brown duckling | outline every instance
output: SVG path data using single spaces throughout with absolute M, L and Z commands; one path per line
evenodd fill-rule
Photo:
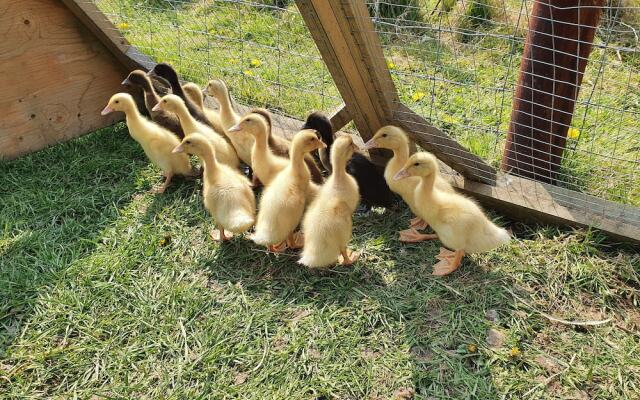
M 153 121 L 172 132 L 180 139 L 184 137 L 184 132 L 181 126 L 178 118 L 175 114 L 165 110 L 157 110 L 153 111 L 153 109 L 159 102 L 161 97 L 159 96 L 154 87 L 151 80 L 143 70 L 133 70 L 122 83 L 122 85 L 141 88 L 145 94 L 144 99 L 148 113 Z
M 181 98 L 184 102 L 190 114 L 198 121 L 212 128 L 216 129 L 209 120 L 202 109 L 201 109 L 187 96 L 182 88 L 178 75 L 174 68 L 167 63 L 158 63 L 153 69 L 148 72 L 148 76 L 158 76 L 166 80 L 171 86 L 172 93 Z

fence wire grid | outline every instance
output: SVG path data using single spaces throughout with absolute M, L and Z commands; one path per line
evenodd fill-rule
M 392 76 L 402 102 L 498 169 L 501 162 L 533 0 L 366 0 L 371 20 L 383 46 L 385 62 Z M 185 79 L 202 84 L 211 78 L 223 78 L 237 101 L 255 106 L 265 106 L 279 113 L 301 119 L 311 110 L 334 111 L 342 100 L 293 1 L 289 0 L 94 0 L 98 6 L 133 45 L 156 60 L 173 63 Z M 636 211 L 640 204 L 640 136 L 638 132 L 640 123 L 640 0 L 608 0 L 602 15 L 579 93 L 558 175 L 558 195 L 571 204 L 573 190 L 623 204 Z M 581 206 L 587 212 L 607 212 L 596 210 L 588 201 Z

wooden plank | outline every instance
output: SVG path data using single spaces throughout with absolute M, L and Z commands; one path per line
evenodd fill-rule
M 364 140 L 368 140 L 381 127 L 389 123 L 385 116 L 384 107 L 381 103 L 381 99 L 375 89 L 374 78 L 371 74 L 372 69 L 366 62 L 370 57 L 365 58 L 365 54 L 379 49 L 364 47 L 357 37 L 361 35 L 356 26 L 351 9 L 356 1 L 365 4 L 359 0 L 314 0 L 316 9 L 320 19 L 325 25 L 325 29 L 334 46 L 338 46 L 339 60 L 342 64 L 360 107 L 368 124 L 365 128 L 357 127 Z M 338 36 L 342 41 L 338 42 Z
M 331 122 L 334 132 L 338 131 L 345 127 L 348 123 L 352 121 L 352 118 L 346 106 L 343 103 L 339 108 L 331 113 L 330 114 L 329 118 Z
M 120 115 L 101 116 L 100 111 L 113 93 L 121 90 L 120 83 L 126 73 L 107 48 L 84 27 L 63 3 L 56 0 L 5 0 L 0 3 L 0 26 L 6 27 L 0 34 L 0 86 L 5 90 L 0 103 L 0 158 L 12 158 L 44 147 L 112 124 L 120 119 Z
M 401 105 L 396 112 L 395 120 L 397 125 L 405 129 L 412 140 L 424 149 L 433 153 L 442 161 L 456 171 L 464 176 L 476 181 L 488 184 L 494 184 L 496 181 L 496 173 L 495 169 L 487 164 L 479 157 L 470 152 L 457 142 L 439 129 L 430 125 L 427 121 L 405 105 Z
M 460 176 L 443 175 L 457 188 L 462 192 L 478 200 L 484 207 L 493 209 L 504 215 L 514 219 L 533 222 L 541 222 L 555 225 L 597 229 L 616 240 L 635 243 L 640 243 L 640 208 L 616 203 L 600 199 L 596 197 L 562 188 L 549 184 L 533 181 L 499 172 L 496 185 L 489 185 L 468 180 Z
M 332 45 L 318 16 L 313 5 L 312 0 L 296 0 L 296 4 L 327 67 L 356 126 L 366 128 L 367 123 L 360 109 L 357 99 L 349 83 L 349 80 Z
M 82 0 L 61 0 L 86 28 L 88 28 L 91 32 L 129 71 L 136 69 L 148 70 L 156 64 L 154 60 L 145 55 L 129 43 L 120 32 L 97 7 L 92 1 Z
M 370 79 L 373 86 L 373 90 L 372 95 L 376 97 L 377 102 L 382 108 L 378 111 L 386 116 L 387 121 L 390 121 L 395 111 L 400 104 L 398 93 L 388 68 L 380 40 L 370 16 L 368 8 L 365 1 L 355 0 L 350 0 L 343 3 L 343 9 L 346 18 L 354 28 L 352 33 L 355 41 L 360 49 L 364 49 L 359 55 L 363 61 L 361 64 L 367 68 L 367 75 Z

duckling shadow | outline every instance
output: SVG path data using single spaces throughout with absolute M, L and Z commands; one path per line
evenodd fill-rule
M 267 296 L 275 303 L 296 305 L 323 310 L 326 306 L 357 307 L 361 304 L 376 304 L 376 313 L 383 314 L 378 320 L 403 326 L 402 331 L 412 369 L 412 388 L 417 395 L 462 398 L 476 391 L 492 398 L 498 396 L 484 355 L 470 346 L 483 349 L 488 328 L 497 325 L 484 316 L 489 310 L 507 321 L 512 311 L 509 307 L 510 296 L 506 288 L 512 284 L 510 279 L 497 273 L 484 271 L 473 259 L 466 259 L 460 271 L 448 277 L 432 277 L 431 266 L 440 244 L 433 242 L 406 245 L 397 241 L 397 231 L 405 226 L 409 219 L 407 211 L 382 213 L 375 211 L 356 215 L 354 222 L 354 235 L 352 247 L 363 251 L 361 258 L 353 267 L 338 267 L 325 271 L 313 271 L 297 264 L 298 255 L 294 253 L 276 255 L 267 253 L 243 239 L 238 238 L 221 246 L 209 259 L 201 260 L 201 266 L 216 283 L 229 282 L 242 285 L 246 296 L 259 298 Z M 382 323 L 365 328 L 363 335 L 374 335 L 389 328 Z
M 392 281 L 376 295 L 382 309 L 393 310 L 388 316 L 402 319 L 404 326 L 404 339 L 408 346 L 413 370 L 412 388 L 417 396 L 444 398 L 469 398 L 470 393 L 482 393 L 481 399 L 499 397 L 488 366 L 487 354 L 491 358 L 486 342 L 487 332 L 490 328 L 506 329 L 514 311 L 511 307 L 512 299 L 508 289 L 514 285 L 513 279 L 498 272 L 487 271 L 484 262 L 481 266 L 473 257 L 466 257 L 460 269 L 449 276 L 439 277 L 431 275 L 441 243 L 437 241 L 409 244 L 399 242 L 397 231 L 407 228 L 410 214 L 405 208 L 399 212 L 386 213 L 369 222 L 392 234 L 378 244 L 377 254 L 383 259 Z
M 61 272 L 96 249 L 100 243 L 102 232 L 119 218 L 119 211 L 132 202 L 136 192 L 135 179 L 146 165 L 138 148 L 129 140 L 121 126 L 116 126 L 16 160 L 0 163 L 0 187 L 4 187 L 0 199 L 4 207 L 0 212 L 0 224 L 4 229 L 3 245 L 0 249 L 0 332 L 0 355 L 4 354 L 24 322 L 29 318 L 40 295 L 59 277 Z

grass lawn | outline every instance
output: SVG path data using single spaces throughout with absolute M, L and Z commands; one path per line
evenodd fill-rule
M 128 137 L 125 126 L 118 126 L 0 165 L 0 336 L 0 398 L 205 398 L 387 399 L 411 389 L 417 398 L 588 398 L 635 399 L 640 388 L 640 310 L 640 255 L 625 247 L 604 244 L 598 235 L 507 222 L 519 238 L 506 248 L 466 259 L 460 271 L 444 279 L 429 276 L 439 244 L 403 245 L 397 239 L 396 231 L 404 227 L 410 214 L 404 209 L 355 216 L 353 246 L 365 250 L 356 266 L 315 274 L 297 265 L 294 254 L 274 256 L 240 238 L 219 247 L 206 235 L 214 226 L 202 207 L 199 182 L 178 182 L 163 196 L 148 192 L 159 179 L 159 171 L 149 165 L 140 147 Z M 612 320 L 600 326 L 573 326 L 550 321 L 542 313 L 569 320 Z
M 0 163 L 0 398 L 119 398 L 389 399 L 395 398 L 444 399 L 589 399 L 640 399 L 640 253 L 630 246 L 608 243 L 597 233 L 528 225 L 501 219 L 518 237 L 509 245 L 489 253 L 466 258 L 460 270 L 446 278 L 433 278 L 430 274 L 439 243 L 400 244 L 396 232 L 405 227 L 410 215 L 406 208 L 355 215 L 353 246 L 365 251 L 356 265 L 316 274 L 296 264 L 296 254 L 273 255 L 239 237 L 221 246 L 208 239 L 214 224 L 202 206 L 200 181 L 176 181 L 163 196 L 149 193 L 160 177 L 121 124 L 13 161 Z M 277 13 L 228 1 L 175 1 L 171 3 L 155 0 L 99 0 L 100 4 L 134 43 L 161 60 L 173 62 L 187 78 L 201 83 L 211 75 L 227 79 L 236 98 L 301 117 L 312 109 L 329 110 L 341 101 L 295 8 Z M 471 54 L 472 48 L 442 48 L 433 59 L 428 47 L 395 46 L 397 38 L 383 38 L 403 99 L 490 162 L 498 162 L 501 136 L 482 133 L 487 126 L 502 129 L 509 114 L 500 113 L 502 97 L 442 82 L 432 103 L 432 88 L 415 86 L 420 75 L 434 71 L 416 68 L 418 59 L 451 82 L 499 84 L 515 71 L 502 63 L 501 78 L 487 70 L 502 51 L 504 42 L 485 54 Z M 598 88 L 602 103 L 624 108 L 623 114 L 586 112 L 600 122 L 579 134 L 597 141 L 577 141 L 613 154 L 623 150 L 632 158 L 638 138 L 623 140 L 634 125 L 619 128 L 616 121 L 634 122 L 640 95 L 632 92 L 622 100 L 617 94 L 624 85 L 612 72 L 618 86 Z M 640 188 L 627 164 L 589 164 L 595 159 L 572 158 L 576 179 L 584 190 L 637 205 Z M 618 141 L 610 142 L 600 132 L 616 128 Z M 604 186 L 602 171 L 621 170 Z M 621 74 L 638 67 L 613 63 Z M 566 322 L 607 321 L 596 326 L 571 324 Z

